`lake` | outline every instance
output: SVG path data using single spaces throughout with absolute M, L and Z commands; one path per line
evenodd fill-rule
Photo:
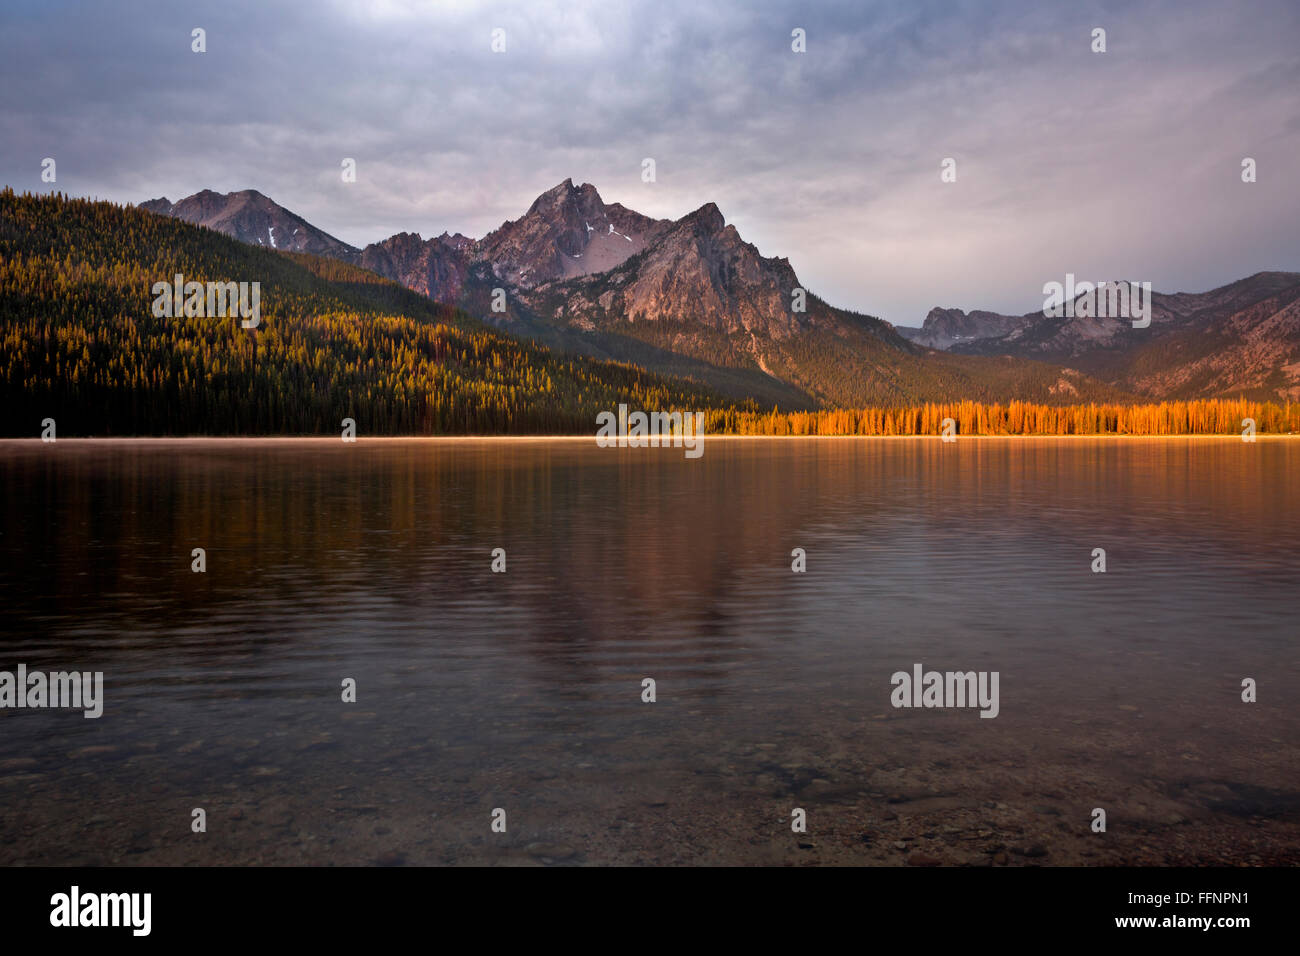
M 0 864 L 950 864 L 954 865 L 1300 863 L 1300 660 L 1295 613 L 1300 564 L 1300 441 L 1265 437 L 1250 445 L 1234 438 L 707 439 L 698 460 L 677 449 L 601 449 L 588 439 L 0 441 L 2 669 L 103 671 L 103 717 L 53 708 L 0 710 Z M 999 674 L 997 717 L 966 707 L 894 707 L 892 675 L 915 667 Z M 1257 681 L 1257 702 L 1242 702 L 1244 678 Z M 192 832 L 193 809 L 206 811 L 206 833 Z M 1106 833 L 1092 832 L 1093 810 L 1106 810 Z M 794 809 L 806 812 L 806 833 L 791 832 Z M 192 572 L 193 549 L 205 549 L 206 571 Z M 806 572 L 792 572 L 793 549 L 805 550 Z M 356 702 L 342 701 L 344 679 L 355 680 Z M 491 570 L 496 548 L 505 549 L 505 573 Z

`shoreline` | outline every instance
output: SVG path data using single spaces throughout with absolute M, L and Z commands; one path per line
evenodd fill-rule
M 264 443 L 287 442 L 316 443 L 342 443 L 340 436 L 277 435 L 233 436 L 213 435 L 172 436 L 61 437 L 55 442 L 46 442 L 38 437 L 0 437 L 0 446 L 16 445 L 77 443 L 82 444 L 100 443 L 111 444 L 188 442 L 229 443 Z M 1209 440 L 1242 440 L 1239 433 L 1206 434 L 1194 433 L 1147 435 L 1099 433 L 1083 434 L 958 435 L 955 443 L 973 440 L 993 441 L 1026 440 L 1164 440 L 1186 439 Z M 595 435 L 396 435 L 358 437 L 352 444 L 387 442 L 595 442 Z M 695 436 L 695 440 L 789 441 L 796 440 L 854 440 L 887 441 L 936 440 L 941 436 L 926 434 L 898 435 L 748 435 L 706 433 Z M 1300 434 L 1256 433 L 1255 441 L 1300 439 Z

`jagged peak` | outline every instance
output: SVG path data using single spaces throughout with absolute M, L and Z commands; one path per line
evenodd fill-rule
M 533 203 L 534 207 L 539 202 L 546 199 L 559 199 L 572 192 L 576 191 L 571 178 L 567 178 L 560 183 L 542 192 Z
M 578 203 L 585 205 L 594 203 L 601 208 L 604 204 L 596 187 L 589 183 L 584 183 L 579 186 L 574 185 L 572 178 L 567 178 L 562 182 L 540 194 L 534 201 L 528 211 L 529 215 L 570 203 Z
M 209 188 L 205 188 L 177 202 L 182 203 L 194 200 L 205 202 L 211 202 L 215 200 L 229 201 L 239 199 L 249 199 L 272 205 L 278 205 L 274 200 L 257 190 L 250 188 L 223 193 L 218 192 Z
M 716 204 L 711 200 L 678 221 L 684 224 L 701 226 L 710 232 L 716 232 L 722 230 L 726 224 L 725 218 Z

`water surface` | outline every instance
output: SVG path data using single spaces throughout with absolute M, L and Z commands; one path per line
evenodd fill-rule
M 0 710 L 0 864 L 781 863 L 1300 863 L 1299 658 L 1294 610 L 1300 558 L 1300 442 L 1277 439 L 962 439 L 951 445 L 932 439 L 712 439 L 696 461 L 673 449 L 604 449 L 576 440 L 0 442 L 0 587 L 4 649 L 0 669 L 103 670 L 106 702 L 99 721 L 69 711 Z M 890 707 L 890 675 L 920 662 L 928 669 L 999 671 L 1000 714 Z M 1259 703 L 1240 701 L 1242 678 L 1259 681 Z M 1089 832 L 1092 808 L 1107 809 L 1107 833 Z M 808 811 L 808 833 L 790 832 L 792 808 Z M 207 810 L 208 832 L 191 833 L 192 808 Z M 207 573 L 191 573 L 192 548 L 206 548 Z M 357 703 L 340 701 L 342 679 L 357 680 Z M 491 573 L 493 548 L 506 549 L 507 573 Z M 793 548 L 806 549 L 807 573 L 791 573 Z M 641 702 L 643 677 L 657 681 L 657 702 Z M 507 833 L 489 830 L 496 807 L 507 810 Z M 1107 573 L 1092 573 L 1093 549 L 1106 549 Z

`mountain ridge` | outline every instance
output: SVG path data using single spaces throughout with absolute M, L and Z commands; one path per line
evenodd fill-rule
M 1013 357 L 1070 365 L 1141 398 L 1176 399 L 1237 396 L 1282 401 L 1300 401 L 1300 272 L 1266 270 L 1202 292 L 1151 293 L 1150 326 L 1138 329 L 1129 318 L 1080 316 L 1054 316 L 1039 312 L 1014 317 L 988 312 L 933 309 L 920 330 L 899 330 L 913 342 L 957 354 Z
M 475 239 L 458 234 L 399 233 L 359 249 L 324 233 L 253 189 L 221 195 L 206 189 L 174 204 L 164 198 L 143 203 L 140 208 L 204 225 L 253 244 L 329 256 L 369 270 L 439 302 L 461 308 L 492 325 L 567 352 L 637 364 L 651 371 L 690 378 L 733 398 L 798 409 L 902 401 L 965 388 L 969 397 L 1075 401 L 1097 398 L 1219 395 L 1242 387 L 1263 398 L 1300 398 L 1300 334 L 1286 311 L 1295 300 L 1289 273 L 1261 273 L 1206 293 L 1154 294 L 1153 332 L 1138 336 L 1125 319 L 1060 320 L 1036 312 L 1017 317 L 983 310 L 932 309 L 920 329 L 899 328 L 875 317 L 832 306 L 803 287 L 788 257 L 765 257 L 741 236 L 715 203 L 707 202 L 675 220 L 653 218 L 602 198 L 595 185 L 566 179 L 539 194 L 524 213 Z M 1216 363 L 1191 336 L 1169 338 L 1179 328 L 1213 329 L 1236 357 Z M 1271 291 L 1280 297 L 1273 312 L 1253 318 L 1247 313 Z M 1151 343 L 1177 348 L 1164 358 Z

